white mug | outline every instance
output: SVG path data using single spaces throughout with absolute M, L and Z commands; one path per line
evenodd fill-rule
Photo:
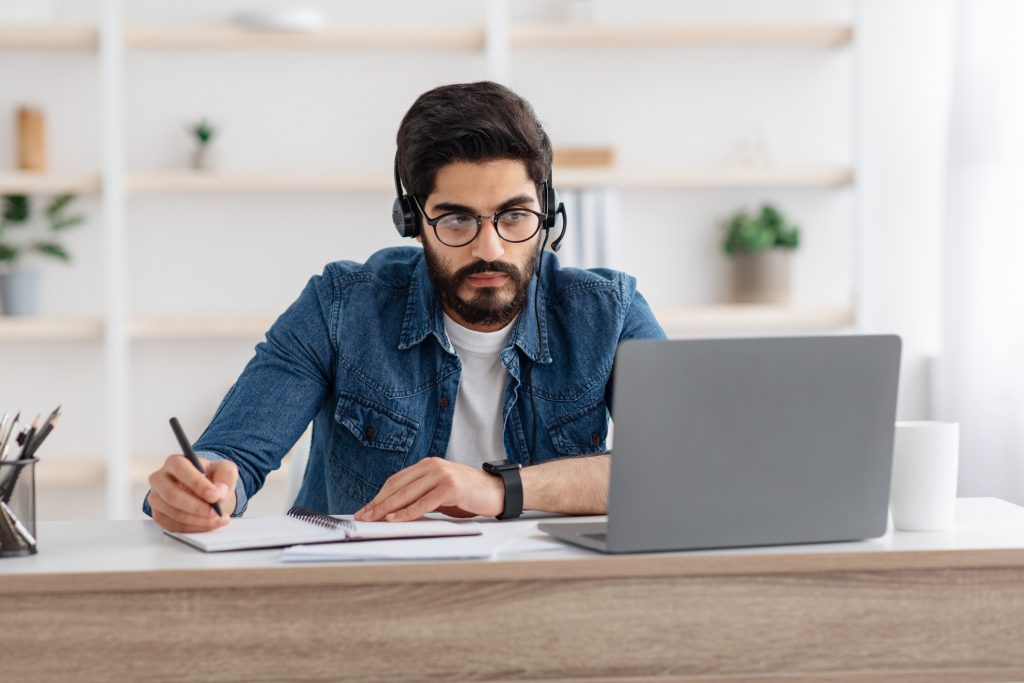
M 953 525 L 958 472 L 959 424 L 954 422 L 915 421 L 896 423 L 894 445 L 891 495 L 890 499 L 894 529 L 906 531 L 938 531 L 951 529 Z

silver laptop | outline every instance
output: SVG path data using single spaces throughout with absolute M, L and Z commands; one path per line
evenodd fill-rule
M 896 335 L 856 335 L 848 336 L 638 341 L 624 341 L 617 352 L 613 393 L 614 432 L 607 523 L 548 522 L 539 528 L 555 537 L 585 547 L 611 553 L 680 550 L 857 540 L 881 536 L 886 529 L 901 343 Z

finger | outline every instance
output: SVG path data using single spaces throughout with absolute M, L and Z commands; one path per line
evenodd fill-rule
M 203 499 L 212 502 L 219 500 L 220 496 L 214 484 L 201 473 L 182 455 L 168 457 L 164 468 L 178 481 L 185 485 Z
M 438 490 L 433 490 L 427 495 L 420 498 L 407 507 L 395 511 L 387 515 L 385 518 L 388 522 L 401 522 L 415 520 L 427 513 L 434 511 L 443 506 L 446 494 L 442 491 Z
M 156 503 L 163 513 L 188 522 L 199 524 L 204 524 L 219 518 L 208 503 L 195 498 L 192 494 L 176 487 L 162 489 L 152 489 L 151 494 L 157 501 L 151 501 L 151 507 Z
M 450 493 L 452 485 L 449 477 L 446 473 L 435 474 L 422 477 L 383 500 L 368 512 L 373 519 L 381 519 L 394 512 L 405 508 L 435 491 L 439 491 L 442 496 L 446 496 Z
M 222 501 L 226 499 L 235 488 L 238 477 L 238 470 L 237 466 L 234 462 L 227 460 L 218 460 L 211 463 L 207 469 L 207 475 L 210 480 L 218 490 Z
M 356 513 L 356 519 L 362 519 L 368 515 L 376 515 L 381 504 L 401 489 L 428 475 L 436 465 L 432 464 L 421 466 L 422 462 L 400 471 L 389 478 L 371 501 Z
M 205 516 L 209 514 L 215 514 L 209 502 L 200 498 L 190 489 L 176 480 L 170 475 L 165 473 L 154 480 L 152 490 L 174 509 L 200 516 Z
M 206 517 L 193 515 L 181 511 L 174 508 L 156 494 L 151 494 L 151 501 L 152 515 L 155 520 L 159 518 L 173 521 L 177 528 L 187 527 L 195 530 L 206 531 L 223 526 L 225 520 L 217 517 Z
M 191 533 L 210 531 L 213 527 L 196 525 L 180 522 L 174 518 L 154 510 L 153 513 L 153 519 L 163 528 L 169 531 Z M 223 526 L 219 522 L 216 526 Z

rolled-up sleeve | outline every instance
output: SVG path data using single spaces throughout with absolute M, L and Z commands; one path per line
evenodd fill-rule
M 236 490 L 237 503 L 233 515 L 238 517 L 244 513 L 250 499 L 262 486 L 268 474 L 279 467 L 283 457 L 299 438 L 328 395 L 335 374 L 337 317 L 336 274 L 329 265 L 322 275 L 312 277 L 298 298 L 275 322 L 255 349 L 255 354 L 222 401 L 209 425 L 193 446 L 200 458 L 232 460 L 238 467 L 239 478 Z M 147 492 L 142 509 L 147 515 L 151 515 Z

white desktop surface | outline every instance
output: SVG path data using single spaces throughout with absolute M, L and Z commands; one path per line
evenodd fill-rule
M 124 572 L 158 570 L 295 567 L 280 562 L 281 549 L 206 554 L 169 537 L 151 520 L 124 521 L 73 521 L 40 523 L 37 530 L 39 553 L 31 557 L 0 558 L 0 575 L 102 572 Z M 953 550 L 1024 548 L 1024 508 L 996 498 L 966 498 L 957 500 L 955 528 L 944 532 L 903 532 L 890 529 L 884 536 L 867 541 L 664 553 L 656 553 L 663 556 L 686 556 Z M 523 560 L 559 560 L 583 558 L 601 558 L 603 554 L 556 542 L 535 528 L 538 521 L 601 521 L 603 517 L 554 518 L 544 516 L 510 522 L 478 520 L 486 524 L 501 525 L 493 531 L 509 535 L 510 541 L 493 560 L 456 560 L 483 563 Z M 377 564 L 368 562 L 304 563 L 300 566 L 320 565 L 343 566 Z

